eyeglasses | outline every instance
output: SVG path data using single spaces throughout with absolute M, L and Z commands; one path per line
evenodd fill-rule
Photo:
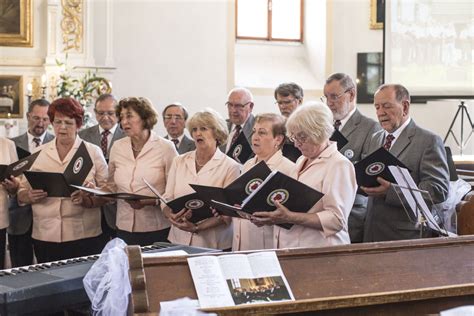
M 50 120 L 49 117 L 44 117 L 32 116 L 31 119 L 35 122 L 41 122 L 41 121 L 45 123 L 49 123 Z
M 290 141 L 294 143 L 298 142 L 298 143 L 302 144 L 306 142 L 308 138 L 308 136 L 303 134 L 299 134 L 301 135 L 291 135 L 288 137 Z
M 62 120 L 56 120 L 56 118 L 53 122 L 53 125 L 58 127 L 63 126 L 66 128 L 71 128 L 75 126 L 76 126 L 76 122 L 73 120 L 66 120 L 60 121 Z
M 333 101 L 333 102 L 338 100 L 340 98 L 346 93 L 353 89 L 354 88 L 349 88 L 340 94 L 339 95 L 331 94 L 328 96 L 324 96 L 320 97 L 320 99 L 323 103 L 327 103 L 328 100 Z
M 226 102 L 225 105 L 229 108 L 233 108 L 237 110 L 242 110 L 249 104 L 253 102 L 251 101 L 248 102 L 244 104 L 234 104 L 230 102 Z
M 292 103 L 298 99 L 290 99 L 292 100 L 287 100 L 277 101 L 276 100 L 274 104 L 277 105 L 281 106 L 282 105 L 288 105 Z
M 96 115 L 99 116 L 105 116 L 114 117 L 116 115 L 115 111 L 95 111 Z
M 166 120 L 170 120 L 174 119 L 178 121 L 184 120 L 184 118 L 182 116 L 178 115 L 165 115 L 164 118 Z

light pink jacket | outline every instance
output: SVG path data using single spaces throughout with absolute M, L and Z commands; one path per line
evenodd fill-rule
M 268 226 L 258 227 L 247 220 L 235 218 L 233 218 L 233 240 L 232 251 L 248 250 L 269 249 L 273 249 L 273 226 Z M 277 170 L 287 175 L 290 175 L 296 165 L 290 160 L 283 156 L 282 151 L 279 150 L 266 162 L 271 170 Z M 243 172 L 245 173 L 257 163 L 257 158 L 255 157 L 246 162 L 243 167 Z
M 354 168 L 352 163 L 346 158 L 338 152 L 336 143 L 333 142 L 323 151 L 320 156 L 303 169 L 302 168 L 307 158 L 302 155 L 296 163 L 296 167 L 291 176 L 317 190 L 324 193 L 324 197 L 313 206 L 308 213 L 316 213 L 320 220 L 323 230 L 321 230 L 299 225 L 295 225 L 289 230 L 274 225 L 274 247 L 279 248 L 302 247 L 319 247 L 346 244 L 350 244 L 347 222 L 355 197 L 357 186 Z
M 132 150 L 130 137 L 126 137 L 116 141 L 111 149 L 109 164 L 109 179 L 107 185 L 108 190 L 112 192 L 123 192 L 132 193 L 155 197 L 142 180 L 145 179 L 158 190 L 159 194 L 163 194 L 166 186 L 168 174 L 173 160 L 178 154 L 173 143 L 157 135 L 152 131 L 148 140 L 136 158 L 134 156 Z M 170 223 L 165 217 L 160 207 L 149 205 L 137 210 L 133 209 L 130 205 L 123 200 L 118 200 L 117 205 L 117 215 L 116 224 L 118 229 L 129 232 L 148 232 L 160 230 L 170 227 Z
M 7 138 L 0 137 L 0 164 L 8 165 L 17 161 L 18 160 L 15 143 Z M 4 187 L 0 185 L 0 229 L 4 229 L 4 228 L 8 227 L 9 223 L 8 210 L 9 205 L 8 194 Z
M 195 192 L 188 184 L 196 184 L 219 187 L 225 187 L 238 177 L 242 166 L 217 149 L 214 155 L 202 168 L 198 173 L 196 173 L 195 160 L 195 151 L 189 152 L 175 158 L 170 172 L 166 189 L 165 198 L 171 200 L 187 194 Z M 202 231 L 197 234 L 184 231 L 176 227 L 172 226 L 169 236 L 169 240 L 174 243 L 203 247 L 222 249 L 230 248 L 232 244 L 232 225 L 222 225 Z
M 38 203 L 32 204 L 33 222 L 33 226 L 32 237 L 38 240 L 50 242 L 65 242 L 98 236 L 102 233 L 101 226 L 101 217 L 100 208 L 86 208 L 72 203 L 70 197 L 47 197 Z M 70 162 L 83 140 L 76 136 L 75 142 L 72 148 L 66 156 L 63 161 L 60 160 L 56 145 L 56 141 L 52 141 L 35 148 L 35 152 L 41 150 L 32 167 L 30 170 L 62 173 Z M 98 187 L 104 186 L 107 179 L 107 165 L 100 148 L 92 143 L 84 142 L 87 150 L 93 162 L 93 166 L 86 178 L 85 182 L 92 182 Z M 24 176 L 21 176 L 19 191 L 28 190 L 32 188 Z

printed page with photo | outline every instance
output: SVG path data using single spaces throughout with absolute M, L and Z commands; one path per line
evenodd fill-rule
M 203 256 L 192 258 L 188 258 L 188 262 L 198 296 L 199 301 L 201 308 L 232 306 L 244 304 L 258 304 L 294 300 L 294 297 L 281 268 L 275 252 L 258 252 L 247 255 L 245 254 L 237 254 L 218 256 Z

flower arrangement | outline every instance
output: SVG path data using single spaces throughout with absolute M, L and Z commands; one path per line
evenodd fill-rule
M 84 122 L 83 127 L 86 128 L 93 124 L 91 114 L 87 109 L 94 104 L 98 96 L 105 93 L 111 93 L 112 89 L 111 82 L 104 77 L 97 76 L 98 71 L 97 69 L 93 72 L 89 70 L 81 77 L 77 78 L 70 73 L 77 67 L 68 68 L 67 61 L 67 55 L 64 63 L 57 59 L 56 64 L 61 70 L 56 88 L 57 90 L 57 97 L 70 97 L 75 99 L 80 102 L 84 109 Z

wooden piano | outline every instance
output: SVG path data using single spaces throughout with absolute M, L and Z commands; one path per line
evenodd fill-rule
M 278 250 L 277 254 L 282 268 L 296 299 L 296 302 L 290 302 L 209 309 L 204 311 L 215 312 L 221 315 L 290 314 L 325 315 L 412 315 L 435 314 L 452 307 L 474 304 L 474 235 L 452 238 L 442 238 L 372 243 L 322 248 L 304 249 Z M 132 288 L 131 311 L 136 314 L 157 315 L 160 302 L 184 297 L 197 298 L 193 283 L 186 259 L 182 257 L 160 258 L 141 258 L 140 249 L 132 246 L 127 248 L 130 264 L 130 273 Z

